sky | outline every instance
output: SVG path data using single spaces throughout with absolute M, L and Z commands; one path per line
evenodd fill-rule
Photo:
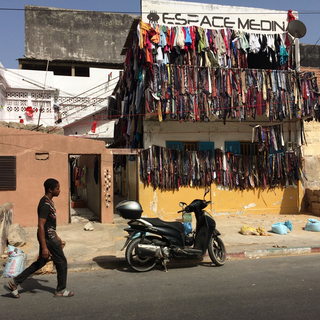
M 56 0 L 52 1 L 46 0 L 0 0 L 0 61 L 6 69 L 18 69 L 18 59 L 23 58 L 25 53 L 24 20 L 24 5 L 30 5 L 60 8 L 86 10 L 95 11 L 140 14 L 140 0 L 118 0 L 114 1 L 108 0 Z M 251 7 L 286 11 L 291 10 L 298 11 L 300 20 L 306 25 L 307 31 L 306 35 L 300 39 L 300 43 L 315 45 L 316 43 L 320 46 L 320 28 L 319 24 L 320 12 L 320 0 L 309 0 L 305 1 L 299 0 L 270 0 L 266 1 L 248 0 L 188 0 L 192 2 L 207 3 L 221 5 Z

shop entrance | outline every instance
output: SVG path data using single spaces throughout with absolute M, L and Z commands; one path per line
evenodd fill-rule
M 69 194 L 70 198 L 69 203 L 69 223 L 73 223 L 93 221 L 101 222 L 101 187 L 100 174 L 101 166 L 100 155 L 69 155 Z
M 123 200 L 138 200 L 138 189 L 139 191 L 138 185 L 139 181 L 138 170 L 138 156 L 136 150 L 120 149 L 112 149 L 113 156 L 114 176 L 114 213 L 117 214 L 115 208 L 117 204 Z

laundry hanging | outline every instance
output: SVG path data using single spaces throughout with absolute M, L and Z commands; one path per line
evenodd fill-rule
M 167 190 L 174 189 L 178 191 L 180 187 L 189 186 L 193 187 L 202 186 L 207 186 L 213 183 L 231 189 L 238 189 L 242 190 L 250 188 L 257 188 L 262 187 L 265 189 L 278 187 L 276 186 L 286 187 L 290 185 L 297 185 L 297 182 L 302 179 L 301 173 L 304 175 L 301 164 L 302 157 L 300 148 L 288 151 L 279 150 L 273 153 L 269 153 L 268 150 L 258 155 L 253 156 L 236 154 L 231 152 L 224 152 L 219 149 L 212 151 L 183 151 L 156 146 L 153 146 L 145 150 L 139 151 L 140 169 L 140 177 L 144 184 L 152 187 L 156 189 Z
M 244 68 L 248 67 L 248 54 L 262 54 L 262 58 L 267 62 L 275 69 L 293 69 L 295 61 L 294 54 L 287 39 L 289 33 L 267 34 L 249 33 L 228 28 L 224 29 L 210 29 L 194 26 L 163 26 L 156 23 L 147 24 L 141 21 L 137 28 L 137 35 L 135 39 L 134 45 L 141 50 L 139 58 L 143 59 L 145 63 L 156 63 L 197 65 L 206 64 L 213 66 L 217 64 L 222 67 L 231 67 Z M 280 61 L 282 56 L 287 56 L 287 59 Z
M 160 121 L 169 120 L 209 121 L 216 117 L 224 121 L 237 118 L 241 121 L 259 116 L 265 116 L 271 121 L 277 121 L 290 120 L 313 115 L 315 103 L 319 100 L 317 82 L 310 80 L 314 78 L 314 73 L 309 72 L 299 73 L 280 70 L 244 69 L 203 67 L 180 65 L 164 65 L 152 64 L 149 68 L 142 83 L 137 81 L 136 85 L 130 80 L 129 98 L 127 102 L 130 107 L 127 111 L 133 115 L 142 113 L 149 117 L 156 118 Z M 133 98 L 139 96 L 139 103 Z
M 120 81 L 119 111 L 124 118 L 126 148 L 143 147 L 141 133 L 136 133 L 141 124 L 142 119 L 164 121 L 170 120 L 183 121 L 214 121 L 218 119 L 226 124 L 228 120 L 236 119 L 240 121 L 263 118 L 273 122 L 289 121 L 309 117 L 320 119 L 319 104 L 319 93 L 315 73 L 294 71 L 295 65 L 294 51 L 287 43 L 287 33 L 270 35 L 254 34 L 228 29 L 214 30 L 195 27 L 165 26 L 140 22 L 127 53 L 123 75 Z M 265 56 L 272 66 L 268 69 L 249 69 L 248 59 L 257 54 Z

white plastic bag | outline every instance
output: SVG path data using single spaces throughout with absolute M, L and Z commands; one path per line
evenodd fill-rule
M 2 277 L 12 278 L 20 274 L 25 268 L 27 257 L 27 256 L 24 251 L 16 247 L 9 245 L 8 246 L 8 251 L 7 249 L 8 255 L 8 260 L 5 267 L 3 271 Z

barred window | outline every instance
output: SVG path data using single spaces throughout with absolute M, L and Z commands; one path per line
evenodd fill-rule
M 14 156 L 0 156 L 0 191 L 3 190 L 16 190 L 16 157 Z

